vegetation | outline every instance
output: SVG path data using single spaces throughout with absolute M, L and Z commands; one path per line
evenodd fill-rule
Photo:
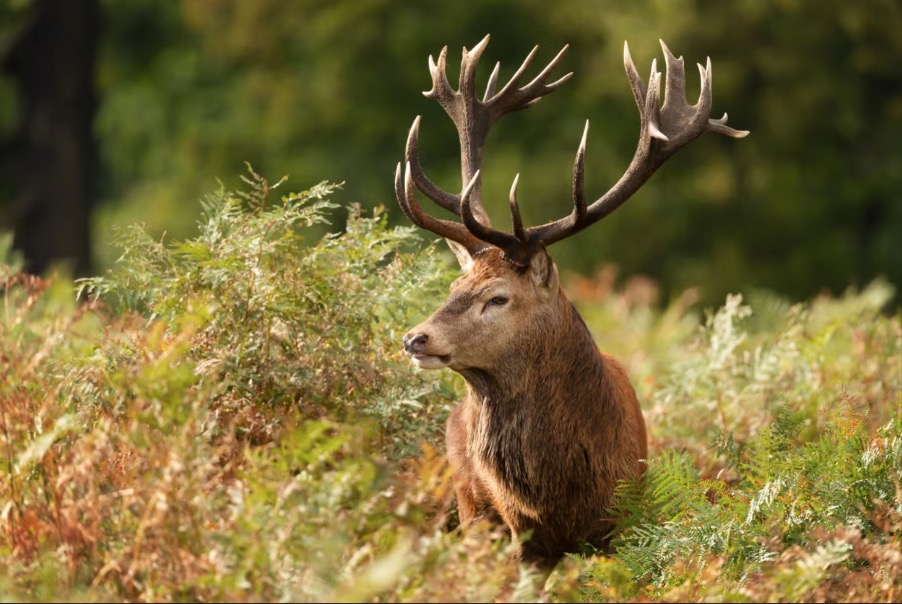
M 413 229 L 392 227 L 383 212 L 349 208 L 344 232 L 319 238 L 321 225 L 346 216 L 329 201 L 337 186 L 322 183 L 304 193 L 276 195 L 280 189 L 250 171 L 246 193 L 218 192 L 205 198 L 197 234 L 183 241 L 158 241 L 139 226 L 119 231 L 120 259 L 104 277 L 79 282 L 87 301 L 77 304 L 70 280 L 23 275 L 8 250 L 0 266 L 3 294 L 0 340 L 0 550 L 0 594 L 6 600 L 399 601 L 534 599 L 531 583 L 517 581 L 506 536 L 485 525 L 462 534 L 456 525 L 441 436 L 444 419 L 463 387 L 450 372 L 417 373 L 400 350 L 400 335 L 440 301 L 454 273 L 439 246 L 420 247 Z M 625 361 L 641 396 L 652 439 L 647 481 L 621 486 L 617 507 L 626 514 L 613 556 L 586 551 L 565 560 L 550 579 L 547 596 L 553 600 L 898 601 L 902 596 L 902 331 L 899 316 L 880 314 L 893 289 L 880 280 L 859 291 L 794 306 L 772 295 L 730 296 L 721 308 L 699 316 L 691 290 L 659 311 L 655 284 L 639 277 L 621 284 L 610 268 L 591 278 L 570 276 L 567 287 L 601 346 Z
M 154 0 L 104 1 L 107 32 L 99 52 L 100 105 L 97 124 L 106 208 L 99 213 L 100 225 L 148 221 L 156 234 L 191 228 L 195 216 L 184 205 L 210 187 L 196 175 L 232 176 L 235 166 L 250 159 L 263 174 L 290 174 L 296 182 L 347 181 L 344 197 L 370 208 L 393 199 L 392 178 L 414 116 L 423 115 L 420 141 L 425 169 L 433 180 L 450 191 L 461 189 L 457 135 L 439 106 L 420 94 L 430 86 L 427 57 L 449 46 L 449 78 L 455 79 L 460 49 L 492 35 L 478 78 L 481 90 L 495 61 L 501 61 L 501 79 L 508 78 L 535 44 L 540 45 L 532 75 L 566 44 L 571 45 L 560 72 L 574 71 L 573 80 L 528 111 L 499 121 L 487 145 L 483 185 L 489 214 L 506 225 L 508 192 L 515 173 L 520 173 L 521 205 L 527 224 L 539 224 L 570 212 L 572 163 L 586 119 L 592 121 L 587 151 L 587 196 L 598 197 L 619 178 L 634 152 L 639 118 L 621 65 L 625 39 L 643 76 L 656 56 L 661 64 L 660 38 L 687 61 L 688 96 L 697 94 L 694 65 L 711 56 L 714 73 L 714 116 L 729 112 L 731 125 L 753 133 L 741 142 L 708 136 L 673 160 L 603 230 L 571 238 L 554 248 L 558 264 L 587 275 L 606 262 L 616 263 L 627 274 L 645 273 L 658 281 L 666 298 L 696 286 L 705 305 L 721 305 L 727 293 L 766 288 L 798 301 L 827 290 L 838 296 L 851 283 L 862 287 L 881 275 L 896 285 L 902 284 L 897 247 L 902 238 L 902 151 L 896 142 L 902 137 L 901 4 L 892 0 L 761 0 L 753 2 L 489 0 L 466 6 L 435 0 L 416 3 L 381 0 L 277 1 L 196 0 L 162 4 Z
M 497 59 L 506 80 L 536 43 L 540 46 L 532 74 L 566 43 L 571 46 L 560 70 L 576 74 L 563 88 L 525 113 L 501 121 L 487 146 L 483 175 L 488 211 L 504 225 L 508 191 L 514 174 L 521 173 L 521 204 L 528 224 L 537 224 L 570 212 L 570 171 L 585 119 L 592 120 L 587 159 L 587 194 L 597 197 L 620 177 L 634 151 L 638 119 L 621 66 L 625 39 L 642 74 L 660 54 L 659 37 L 688 62 L 689 96 L 697 94 L 693 63 L 713 59 L 715 116 L 729 111 L 730 123 L 753 134 L 741 142 L 706 137 L 657 174 L 601 233 L 580 235 L 555 247 L 558 265 L 589 275 L 605 262 L 655 278 L 667 298 L 695 286 L 706 306 L 720 305 L 727 294 L 766 288 L 797 301 L 882 277 L 902 285 L 897 247 L 902 238 L 902 145 L 901 3 L 895 0 L 619 1 L 484 0 L 465 7 L 446 1 L 351 0 L 241 1 L 81 0 L 98 6 L 102 27 L 80 35 L 98 35 L 95 69 L 97 112 L 93 126 L 99 154 L 96 178 L 97 201 L 92 219 L 96 265 L 105 268 L 117 257 L 109 241 L 110 225 L 143 221 L 153 236 L 189 237 L 197 216 L 194 200 L 210 187 L 210 174 L 229 180 L 236 166 L 249 159 L 264 174 L 291 174 L 295 182 L 348 181 L 340 202 L 360 201 L 368 211 L 392 198 L 392 175 L 414 116 L 423 115 L 421 149 L 429 177 L 450 191 L 461 189 L 457 137 L 440 108 L 419 93 L 430 86 L 426 58 L 449 46 L 449 76 L 454 79 L 460 49 L 492 35 L 480 75 L 481 87 Z M 16 184 L 24 174 L 48 175 L 47 152 L 23 151 L 12 145 L 30 111 L 15 79 L 0 67 L 0 230 L 50 214 L 71 216 L 74 211 L 63 195 L 83 185 L 81 180 L 65 185 L 41 207 Z M 6 55 L 32 21 L 31 8 L 55 10 L 48 2 L 9 0 L 0 3 L 0 55 Z M 56 77 L 37 69 L 29 81 L 62 81 L 77 70 L 65 62 Z M 56 128 L 52 141 L 63 140 L 73 129 Z M 47 45 L 33 44 L 34 55 L 47 56 Z

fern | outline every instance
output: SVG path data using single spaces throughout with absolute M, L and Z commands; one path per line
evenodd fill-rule
M 531 590 L 516 591 L 510 540 L 486 524 L 448 532 L 452 480 L 440 447 L 442 423 L 461 390 L 458 378 L 413 371 L 399 345 L 402 333 L 435 306 L 453 275 L 433 246 L 422 247 L 412 229 L 391 227 L 384 212 L 365 213 L 351 205 L 344 231 L 322 237 L 318 227 L 333 220 L 335 187 L 323 184 L 301 194 L 276 195 L 284 186 L 249 172 L 246 191 L 208 195 L 196 237 L 176 242 L 152 240 L 140 226 L 121 230 L 122 258 L 106 276 L 81 282 L 93 297 L 76 304 L 69 282 L 22 275 L 15 264 L 0 266 L 4 290 L 0 329 L 0 552 L 7 563 L 0 574 L 0 590 L 17 600 L 256 600 L 477 601 L 535 597 Z M 648 471 L 643 479 L 619 485 L 613 513 L 619 528 L 610 557 L 587 552 L 566 559 L 550 579 L 547 599 L 602 601 L 893 600 L 902 588 L 898 571 L 902 472 L 902 330 L 898 318 L 880 313 L 892 289 L 878 281 L 859 293 L 797 305 L 759 293 L 744 302 L 738 295 L 700 321 L 682 298 L 661 313 L 632 293 L 615 291 L 605 275 L 604 287 L 572 288 L 589 326 L 632 369 L 651 434 Z
M 872 403 L 874 418 L 861 400 L 840 388 L 831 395 L 814 376 L 822 375 L 823 347 L 847 335 L 845 323 L 823 323 L 823 308 L 789 307 L 777 335 L 744 331 L 741 325 L 754 314 L 733 297 L 724 308 L 710 317 L 687 357 L 678 362 L 672 380 L 662 386 L 655 401 L 666 409 L 685 404 L 697 418 L 708 410 L 717 420 L 707 424 L 716 461 L 702 466 L 718 470 L 713 478 L 702 477 L 697 466 L 707 462 L 665 449 L 651 459 L 645 480 L 619 485 L 614 512 L 620 520 L 615 555 L 656 597 L 680 593 L 716 567 L 719 579 L 741 585 L 767 577 L 778 593 L 793 593 L 795 598 L 826 579 L 823 572 L 814 572 L 807 561 L 789 574 L 781 574 L 779 561 L 789 548 L 802 547 L 805 561 L 828 559 L 831 567 L 850 561 L 848 541 L 822 547 L 812 542 L 812 535 L 844 526 L 879 545 L 894 540 L 880 514 L 893 513 L 902 519 L 898 485 L 902 483 L 902 460 L 899 456 L 899 419 L 881 398 Z M 897 364 L 887 364 L 885 374 L 874 380 L 875 391 L 898 398 L 900 374 Z M 898 355 L 900 334 L 886 323 L 884 330 L 873 330 L 868 337 Z M 742 417 L 753 409 L 768 410 L 767 420 L 755 426 Z M 867 425 L 890 411 L 890 419 L 876 432 Z M 690 400 L 691 394 L 714 403 L 706 404 Z M 715 425 L 737 429 L 714 432 Z M 673 425 L 666 421 L 657 428 Z M 809 340 L 806 332 L 817 334 Z

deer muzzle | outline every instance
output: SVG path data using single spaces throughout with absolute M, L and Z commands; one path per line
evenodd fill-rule
M 414 334 L 407 333 L 403 338 L 404 347 L 406 352 L 412 355 L 423 353 L 429 340 L 428 335 L 422 333 Z
M 435 354 L 428 350 L 430 339 L 427 334 L 410 332 L 404 335 L 403 340 L 405 351 L 411 356 L 414 363 L 419 367 L 425 369 L 437 369 L 447 367 L 451 359 L 450 355 Z

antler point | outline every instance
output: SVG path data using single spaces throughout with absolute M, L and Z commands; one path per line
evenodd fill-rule
M 473 176 L 470 181 L 465 188 L 465 191 L 472 188 L 478 180 L 480 177 L 481 169 L 477 169 L 474 173 Z
M 511 206 L 516 205 L 516 196 L 518 187 L 518 183 L 520 175 L 521 174 L 517 173 L 514 178 L 510 189 L 509 196 Z
M 488 33 L 478 44 L 474 46 L 472 50 L 468 50 L 465 46 L 463 49 L 463 56 L 474 55 L 474 60 L 478 58 L 484 50 L 489 42 L 490 36 Z
M 411 191 L 413 186 L 412 176 L 409 159 L 406 163 L 404 173 L 404 188 L 405 192 Z
M 664 141 L 669 141 L 669 138 L 662 132 L 658 128 L 655 124 L 649 122 L 648 126 L 649 134 L 654 138 Z
M 513 181 L 509 196 L 509 203 L 514 235 L 519 242 L 524 243 L 528 243 L 528 235 L 523 227 L 522 218 L 519 209 L 517 199 L 517 191 L 519 176 L 518 172 Z
M 669 67 L 671 60 L 675 61 L 682 62 L 683 58 L 682 56 L 678 57 L 675 56 L 663 40 L 664 39 L 659 39 L 660 44 L 665 55 L 665 61 Z
M 405 152 L 407 158 L 416 153 L 415 149 L 418 143 L 418 135 L 420 123 L 420 116 L 416 116 L 413 122 L 408 135 Z

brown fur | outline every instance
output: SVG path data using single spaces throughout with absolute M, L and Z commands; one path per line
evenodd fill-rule
M 454 482 L 461 521 L 465 524 L 496 512 L 520 541 L 521 560 L 547 568 L 585 541 L 603 548 L 614 525 L 607 512 L 617 482 L 643 473 L 647 451 L 645 424 L 637 398 L 623 367 L 615 359 L 599 351 L 583 321 L 559 287 L 556 268 L 542 248 L 524 269 L 506 263 L 497 249 L 460 261 L 468 271 L 453 285 L 450 299 L 423 323 L 409 332 L 408 338 L 422 333 L 429 338 L 422 356 L 436 355 L 421 362 L 425 368 L 444 366 L 459 372 L 468 382 L 468 394 L 448 418 L 446 436 L 449 459 L 455 471 Z M 500 297 L 509 299 L 500 306 L 491 301 Z

